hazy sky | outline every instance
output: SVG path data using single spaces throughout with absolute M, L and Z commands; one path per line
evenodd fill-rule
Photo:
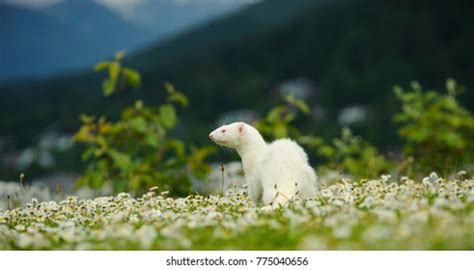
M 182 4 L 183 8 L 188 3 L 194 2 L 198 1 L 204 5 L 217 4 L 224 4 L 228 3 L 229 7 L 234 6 L 230 4 L 241 3 L 253 3 L 261 1 L 259 0 L 94 0 L 104 5 L 117 12 L 125 19 L 135 17 L 140 15 L 135 12 L 136 7 L 145 2 L 149 2 L 153 3 L 153 1 L 173 1 L 179 4 Z
M 65 0 L 0 0 L 0 2 L 7 2 L 11 4 L 29 7 L 37 8 L 43 7 L 60 2 Z M 94 0 L 101 3 L 107 6 L 115 8 L 117 7 L 134 5 L 144 1 L 151 1 L 149 0 Z M 187 2 L 195 1 L 212 2 L 212 1 L 219 2 L 259 2 L 259 0 L 173 0 L 184 4 Z M 161 1 L 159 0 L 150 0 L 153 1 Z
M 42 7 L 50 5 L 62 1 L 60 0 L 1 0 L 0 2 L 7 2 L 7 3 L 21 6 L 30 7 Z
M 137 14 L 136 15 L 135 9 L 141 4 L 145 2 L 154 1 L 174 1 L 180 3 L 184 5 L 191 2 L 199 1 L 203 4 L 220 3 L 220 4 L 229 3 L 229 4 L 241 2 L 242 3 L 252 3 L 259 2 L 262 0 L 93 0 L 107 7 L 117 13 L 121 16 L 126 19 L 134 18 Z M 0 0 L 0 2 L 7 3 L 14 5 L 21 6 L 29 8 L 41 8 L 46 7 L 53 4 L 64 1 L 84 1 L 82 0 Z

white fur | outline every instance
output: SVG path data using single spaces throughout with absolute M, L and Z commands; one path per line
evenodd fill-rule
M 259 203 L 261 200 L 267 209 L 279 205 L 284 206 L 290 200 L 296 197 L 305 198 L 310 198 L 314 196 L 315 192 L 316 176 L 313 169 L 308 163 L 308 157 L 302 148 L 295 142 L 289 139 L 280 139 L 268 144 L 264 140 L 258 131 L 252 126 L 242 122 L 238 122 L 227 125 L 221 126 L 208 135 L 216 143 L 228 147 L 235 148 L 242 159 L 243 166 L 250 196 L 254 202 Z

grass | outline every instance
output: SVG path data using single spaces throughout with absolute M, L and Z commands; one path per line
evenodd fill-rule
M 71 197 L 61 201 L 38 202 L 35 198 L 24 207 L 8 210 L 0 214 L 0 249 L 169 249 L 268 249 L 272 250 L 293 249 L 474 249 L 474 179 L 443 179 L 434 174 L 418 181 L 406 178 L 394 180 L 384 175 L 380 179 L 366 180 L 356 183 L 343 179 L 338 183 L 318 188 L 317 195 L 314 199 L 305 201 L 294 201 L 287 207 L 268 212 L 254 205 L 247 197 L 244 190 L 230 189 L 222 196 L 210 196 L 192 195 L 185 198 L 172 198 L 154 188 L 141 197 L 135 198 L 126 193 L 87 200 Z

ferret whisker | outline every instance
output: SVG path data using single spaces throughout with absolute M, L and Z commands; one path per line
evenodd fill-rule
M 208 125 L 208 127 L 209 129 L 214 130 L 214 128 L 215 130 L 214 125 Z
M 220 148 L 226 153 L 230 153 L 231 152 L 230 148 L 223 146 L 219 145 Z
M 225 152 L 226 149 L 224 149 L 226 148 L 220 145 L 218 145 L 220 149 L 221 149 Z

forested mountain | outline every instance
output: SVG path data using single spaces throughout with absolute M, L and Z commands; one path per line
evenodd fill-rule
M 73 72 L 78 69 L 89 67 L 98 60 L 111 56 L 117 50 L 133 51 L 146 46 L 153 42 L 157 43 L 194 25 L 204 22 L 210 18 L 222 16 L 244 5 L 242 1 L 193 1 L 189 3 L 181 3 L 176 0 L 170 0 L 130 2 L 127 14 L 113 9 L 95 0 L 64 0 L 57 3 L 40 8 L 31 8 L 0 2 L 0 83 L 7 81 L 15 81 Z
M 91 63 L 99 59 L 110 55 L 110 50 L 116 50 L 135 47 L 142 42 L 145 32 L 125 22 L 118 16 L 106 8 L 90 0 L 83 1 L 72 1 L 62 2 L 47 8 L 35 10 L 4 5 L 0 5 L 0 34 L 2 41 L 0 45 L 0 80 L 10 80 L 22 78 L 37 77 L 63 72 L 68 72 Z
M 467 87 L 461 99 L 473 110 L 474 104 L 474 4 L 470 1 L 378 1 L 374 0 L 308 1 L 292 1 L 276 0 L 261 2 L 228 17 L 214 21 L 129 57 L 126 64 L 139 69 L 143 74 L 144 89 L 135 92 L 123 93 L 108 100 L 100 96 L 100 75 L 86 73 L 60 77 L 53 80 L 11 85 L 0 89 L 2 93 L 0 119 L 3 133 L 25 144 L 48 125 L 73 131 L 79 124 L 78 113 L 87 113 L 117 115 L 120 106 L 131 103 L 137 97 L 144 98 L 146 104 L 161 103 L 163 81 L 170 81 L 190 97 L 191 105 L 183 114 L 185 134 L 197 143 L 207 141 L 205 134 L 221 113 L 244 108 L 263 113 L 279 99 L 276 89 L 283 83 L 303 78 L 313 83 L 317 92 L 308 100 L 314 108 L 322 108 L 326 116 L 320 120 L 310 119 L 305 124 L 305 131 L 318 134 L 333 134 L 337 129 L 337 116 L 341 109 L 355 105 L 367 107 L 368 117 L 366 121 L 354 127 L 357 132 L 376 144 L 388 147 L 396 143 L 394 128 L 390 123 L 392 115 L 399 108 L 392 91 L 393 84 L 407 85 L 411 80 L 419 80 L 422 85 L 443 90 L 446 77 L 452 77 Z

